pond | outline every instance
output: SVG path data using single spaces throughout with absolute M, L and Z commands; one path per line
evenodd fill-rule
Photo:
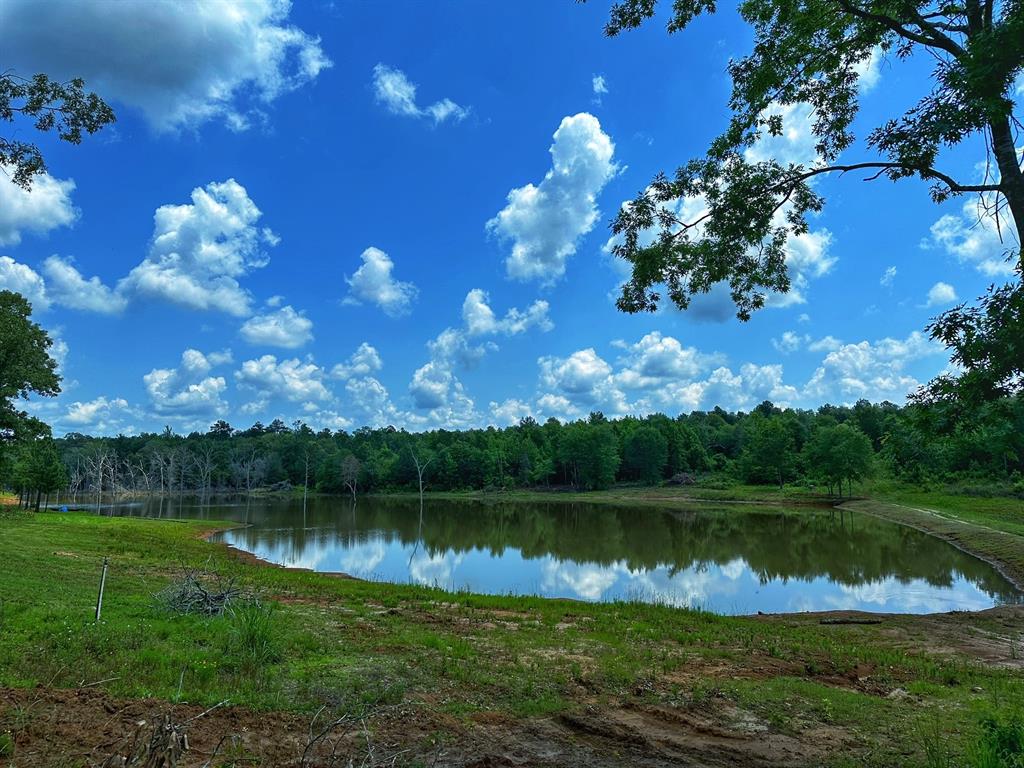
M 302 501 L 254 499 L 206 505 L 154 501 L 117 507 L 119 514 L 230 520 L 249 524 L 220 536 L 230 545 L 277 564 L 326 572 L 343 572 L 359 578 L 493 594 L 535 595 L 592 601 L 637 600 L 706 609 L 723 615 L 844 609 L 916 613 L 979 609 L 1024 601 L 1020 592 L 990 565 L 922 532 L 869 516 L 840 510 L 803 508 L 797 511 L 739 506 L 690 510 L 613 506 L 557 501 L 542 503 L 427 500 L 422 508 L 417 500 L 379 497 L 352 501 L 338 498 L 310 499 L 304 512 Z

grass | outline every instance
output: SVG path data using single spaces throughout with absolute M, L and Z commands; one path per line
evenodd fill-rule
M 866 761 L 873 750 L 902 749 L 908 766 L 929 764 L 925 740 L 907 747 L 907 733 L 924 733 L 933 719 L 941 725 L 943 749 L 962 757 L 978 743 L 985 718 L 1024 704 L 1024 683 L 1019 674 L 949 656 L 907 651 L 890 640 L 893 630 L 927 633 L 916 616 L 877 626 L 822 626 L 813 618 L 778 621 L 717 615 L 637 603 L 589 604 L 529 597 L 504 597 L 445 592 L 414 586 L 363 582 L 243 563 L 222 547 L 200 540 L 217 524 L 42 513 L 0 517 L 2 622 L 0 626 L 0 687 L 94 687 L 120 697 L 154 697 L 209 706 L 225 699 L 257 709 L 313 712 L 325 703 L 357 709 L 399 702 L 462 720 L 484 711 L 520 718 L 645 702 L 663 705 L 712 707 L 725 701 L 742 708 L 780 732 L 800 733 L 811 726 L 844 728 Z M 216 617 L 173 614 L 154 599 L 186 566 L 229 576 L 258 598 Z M 92 621 L 102 557 L 111 558 L 101 623 Z M 856 689 L 859 670 L 869 670 L 875 692 Z M 909 690 L 907 698 L 887 698 L 884 690 Z M 7 725 L 0 716 L 0 746 Z

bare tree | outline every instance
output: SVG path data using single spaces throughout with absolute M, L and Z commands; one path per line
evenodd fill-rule
M 341 463 L 341 477 L 343 485 L 348 488 L 352 496 L 353 502 L 356 499 L 358 486 L 358 479 L 361 468 L 361 464 L 354 454 L 347 454 Z
M 212 474 L 216 466 L 214 446 L 208 442 L 202 442 L 192 454 L 192 462 L 197 474 L 197 489 L 201 494 L 205 504 L 208 499 L 212 482 Z
M 420 501 L 422 507 L 424 489 L 425 489 L 424 475 L 425 471 L 434 458 L 432 455 L 430 458 L 420 458 L 414 449 L 410 445 L 410 453 L 413 459 L 417 472 Z

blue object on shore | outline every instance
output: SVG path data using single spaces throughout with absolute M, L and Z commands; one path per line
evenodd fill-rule
M 68 512 L 68 508 L 65 504 L 60 506 L 59 511 L 64 513 Z

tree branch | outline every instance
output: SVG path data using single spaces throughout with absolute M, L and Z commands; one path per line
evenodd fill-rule
M 959 58 L 965 53 L 964 49 L 950 38 L 938 31 L 928 22 L 918 15 L 916 22 L 930 34 L 925 34 L 908 29 L 897 20 L 887 15 L 870 12 L 863 9 L 848 0 L 837 0 L 839 7 L 846 12 L 858 18 L 876 22 L 904 38 L 928 47 L 936 47 L 944 50 Z

